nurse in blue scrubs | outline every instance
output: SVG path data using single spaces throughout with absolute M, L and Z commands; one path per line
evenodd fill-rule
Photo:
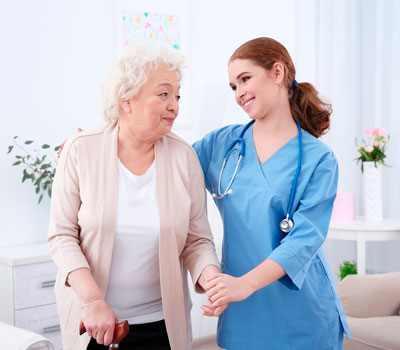
M 234 52 L 228 65 L 229 81 L 237 102 L 252 121 L 246 125 L 231 125 L 212 132 L 194 145 L 204 171 L 206 185 L 220 212 L 224 226 L 224 235 L 221 268 L 223 273 L 210 280 L 207 287 L 209 305 L 202 306 L 206 315 L 222 313 L 219 318 L 217 340 L 218 346 L 231 350 L 313 350 L 342 349 L 343 333 L 350 336 L 344 312 L 329 271 L 329 267 L 321 247 L 326 237 L 337 189 L 338 173 L 337 161 L 332 151 L 317 138 L 329 130 L 331 106 L 323 102 L 312 85 L 308 83 L 296 83 L 295 68 L 288 52 L 279 42 L 269 38 L 258 38 L 245 43 Z

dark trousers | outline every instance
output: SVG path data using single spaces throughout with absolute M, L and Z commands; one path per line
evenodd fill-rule
M 164 320 L 151 323 L 129 325 L 129 335 L 121 341 L 119 349 L 124 350 L 171 350 Z M 86 350 L 109 350 L 108 346 L 98 344 L 94 338 L 92 338 Z

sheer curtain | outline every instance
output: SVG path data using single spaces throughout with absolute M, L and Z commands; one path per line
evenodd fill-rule
M 398 86 L 400 82 L 400 2 L 396 0 L 323 0 L 301 2 L 297 3 L 296 44 L 296 55 L 305 71 L 309 72 L 321 94 L 328 97 L 333 106 L 331 130 L 323 139 L 335 152 L 339 162 L 340 171 L 339 190 L 356 191 L 356 215 L 363 215 L 362 196 L 362 177 L 360 169 L 353 160 L 357 155 L 355 148 L 355 138 L 364 138 L 366 128 L 386 127 L 390 136 L 386 161 L 392 167 L 383 169 L 383 183 L 384 217 L 400 218 L 400 128 L 400 95 Z M 369 245 L 367 255 L 367 271 L 376 272 L 400 270 L 400 261 L 398 253 L 400 247 L 399 243 L 376 243 Z M 340 251 L 346 256 L 339 257 L 338 245 L 329 242 L 326 246 L 327 255 L 337 262 L 347 258 L 349 253 L 355 258 L 354 247 L 341 247 Z

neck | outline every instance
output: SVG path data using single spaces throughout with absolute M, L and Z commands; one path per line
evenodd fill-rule
M 118 146 L 119 150 L 127 150 L 132 153 L 138 155 L 146 155 L 153 152 L 154 148 L 155 140 L 150 139 L 133 128 L 125 119 L 121 118 L 119 124 Z
M 262 118 L 256 120 L 253 129 L 255 133 L 261 133 L 265 136 L 269 138 L 278 138 L 295 136 L 298 132 L 296 124 L 291 114 L 290 106 L 287 100 L 287 104 L 279 105 L 272 111 L 267 115 Z

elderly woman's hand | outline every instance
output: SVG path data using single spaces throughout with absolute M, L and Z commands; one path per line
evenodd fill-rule
M 87 305 L 82 306 L 82 319 L 86 329 L 88 335 L 96 339 L 97 343 L 106 345 L 106 346 L 111 344 L 113 338 L 115 323 L 119 322 L 118 321 L 118 317 L 116 315 L 108 305 L 104 299 L 96 299 L 85 304 Z
M 209 299 L 207 299 L 207 305 L 201 305 L 201 309 L 203 310 L 203 316 L 207 316 L 211 317 L 213 316 L 217 316 L 221 315 L 224 310 L 228 307 L 228 304 L 224 304 L 220 306 L 216 307 L 213 306 L 211 300 Z

